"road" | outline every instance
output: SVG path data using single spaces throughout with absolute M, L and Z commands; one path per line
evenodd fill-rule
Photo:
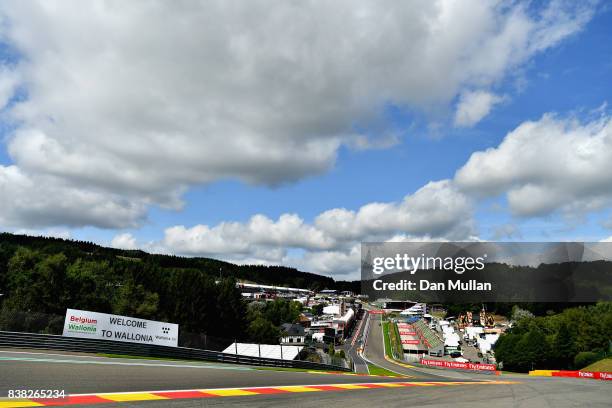
M 366 359 L 377 365 L 402 374 L 415 377 L 420 380 L 425 379 L 438 382 L 451 381 L 482 381 L 502 379 L 514 382 L 510 384 L 501 384 L 490 387 L 466 388 L 434 388 L 435 395 L 420 400 L 418 396 L 431 390 L 414 390 L 409 406 L 422 404 L 431 407 L 455 406 L 460 407 L 537 407 L 612 407 L 612 382 L 564 378 L 542 377 L 534 377 L 518 374 L 504 374 L 500 377 L 489 374 L 470 373 L 461 371 L 433 369 L 401 365 L 389 361 L 384 358 L 384 345 L 380 315 L 372 315 L 369 336 L 364 354 Z
M 38 389 L 62 389 L 71 394 L 113 392 L 214 388 L 245 387 L 254 387 L 274 385 L 293 385 L 362 382 L 364 377 L 347 375 L 327 375 L 288 371 L 259 370 L 252 367 L 227 364 L 163 361 L 157 360 L 116 359 L 80 355 L 42 354 L 35 352 L 11 352 L 1 351 L 0 356 L 0 397 L 6 396 L 6 390 L 23 388 Z M 365 377 L 383 382 L 394 381 L 389 377 Z
M 365 342 L 366 335 L 369 331 L 369 323 L 370 317 L 368 313 L 366 312 L 361 320 L 357 324 L 357 328 L 353 331 L 352 337 L 348 338 L 343 346 L 344 351 L 350 358 L 354 365 L 354 370 L 356 373 L 369 374 L 367 362 L 361 355 L 360 350 L 363 346 Z
M 408 407 L 412 406 L 445 407 L 450 406 L 475 408 L 486 407 L 571 407 L 576 406 L 609 407 L 612 400 L 612 383 L 592 380 L 534 377 L 518 375 L 491 376 L 451 371 L 404 367 L 385 360 L 381 329 L 377 317 L 372 319 L 367 335 L 366 358 L 376 364 L 411 377 L 405 378 L 327 374 L 317 374 L 305 372 L 261 370 L 251 367 L 210 363 L 154 360 L 114 359 L 86 355 L 36 352 L 0 349 L 0 395 L 5 396 L 10 389 L 63 389 L 70 394 L 99 394 L 76 397 L 73 401 L 105 402 L 97 407 L 201 407 L 208 406 L 273 407 L 277 406 L 316 407 L 326 406 L 351 407 Z M 0 407 L 32 406 L 13 404 L 9 401 L 0 402 Z M 182 399 L 142 400 L 168 397 Z M 177 390 L 182 392 L 163 393 Z
M 435 381 L 451 381 L 459 378 L 464 379 L 469 379 L 469 376 L 455 373 L 447 373 L 446 376 L 441 375 L 442 373 L 433 370 L 409 368 L 387 361 L 384 357 L 385 356 L 384 343 L 381 324 L 381 315 L 375 315 L 371 315 L 370 330 L 364 354 L 367 360 L 376 365 L 397 373 L 421 379 L 425 379 Z
M 439 408 L 455 407 L 460 408 L 539 408 L 578 407 L 609 408 L 612 395 L 612 386 L 593 381 L 582 384 L 571 381 L 541 378 L 518 385 L 467 386 L 459 387 L 419 387 L 358 390 L 346 392 L 317 392 L 293 395 L 289 394 L 234 397 L 200 400 L 151 401 L 137 405 L 129 404 L 129 407 L 157 408 L 236 407 L 254 408 L 265 407 L 293 407 L 308 408 L 337 407 L 364 408 L 395 408 L 416 407 Z M 103 407 L 124 408 L 125 403 L 103 405 Z

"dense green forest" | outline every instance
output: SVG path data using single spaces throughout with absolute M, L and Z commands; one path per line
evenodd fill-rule
M 230 339 L 272 341 L 278 334 L 278 326 L 297 317 L 295 308 L 288 302 L 280 300 L 269 305 L 247 307 L 235 285 L 236 279 L 247 280 L 263 284 L 307 288 L 315 290 L 325 289 L 356 290 L 358 285 L 348 282 L 337 282 L 330 278 L 283 267 L 243 266 L 206 258 L 188 258 L 106 248 L 86 242 L 8 234 L 0 234 L 0 320 L 0 329 L 37 332 L 61 333 L 66 308 L 71 308 L 118 314 L 179 323 L 184 340 L 203 335 Z
M 525 372 L 534 369 L 580 369 L 610 354 L 612 345 L 612 302 L 602 302 L 595 305 L 574 307 L 567 308 L 560 313 L 546 316 L 533 316 L 530 312 L 513 313 L 518 316 L 515 326 L 500 337 L 495 346 L 495 353 L 497 361 L 503 363 L 503 369 L 513 371 Z

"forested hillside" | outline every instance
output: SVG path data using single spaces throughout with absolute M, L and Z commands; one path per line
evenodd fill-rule
M 283 267 L 243 266 L 206 258 L 188 258 L 106 248 L 87 242 L 7 234 L 0 234 L 0 288 L 2 307 L 0 314 L 0 329 L 52 332 L 61 332 L 66 307 L 174 322 L 181 324 L 181 331 L 230 338 L 261 337 L 257 330 L 250 327 L 246 306 L 235 286 L 235 279 L 242 279 L 265 284 L 315 289 L 359 289 L 349 282 L 336 282 L 331 278 Z
M 523 314 L 517 321 L 515 326 L 499 338 L 495 346 L 496 360 L 503 363 L 503 368 L 507 370 L 524 372 L 534 369 L 580 369 L 598 360 L 610 355 L 612 348 L 612 302 L 602 302 L 595 305 L 566 308 L 562 313 L 545 316 L 533 316 L 528 312 Z

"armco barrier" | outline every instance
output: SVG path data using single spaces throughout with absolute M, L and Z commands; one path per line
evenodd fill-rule
M 612 372 L 593 372 L 579 371 L 557 370 L 534 370 L 529 372 L 529 376 L 543 376 L 558 377 L 579 378 L 594 379 L 605 380 L 609 381 L 612 380 Z
M 107 340 L 73 338 L 53 335 L 0 331 L 0 347 L 61 350 L 65 351 L 128 355 L 207 361 L 264 366 L 310 369 L 333 371 L 352 371 L 348 368 L 306 361 L 252 357 L 199 349 L 130 343 Z

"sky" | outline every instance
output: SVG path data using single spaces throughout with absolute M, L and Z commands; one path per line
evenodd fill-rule
M 43 1 L 4 1 L 0 7 L 0 230 L 86 240 L 114 247 L 190 256 L 207 256 L 239 263 L 286 265 L 340 279 L 359 278 L 360 242 L 456 240 L 515 241 L 598 241 L 612 238 L 612 10 L 608 4 L 591 1 L 448 1 L 378 2 L 356 1 L 224 1 L 197 2 Z

